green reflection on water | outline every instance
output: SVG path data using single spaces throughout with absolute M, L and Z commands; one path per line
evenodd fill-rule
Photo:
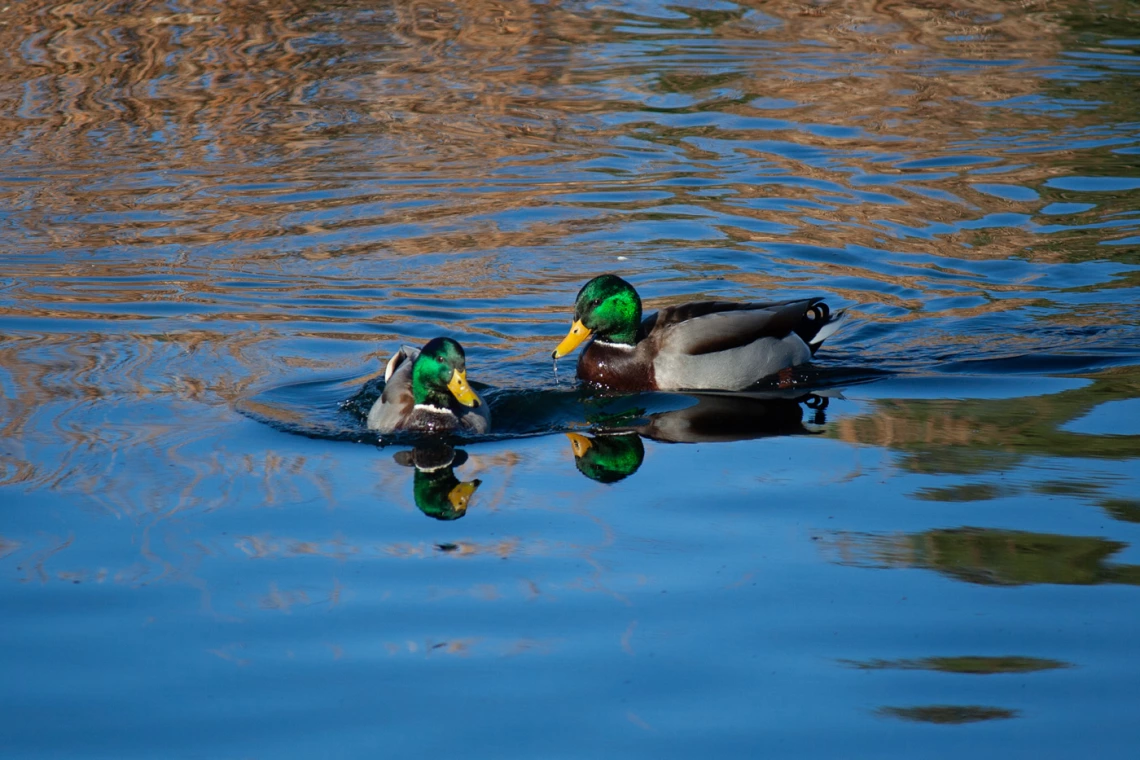
M 1101 501 L 1099 504 L 1106 512 L 1116 519 L 1128 522 L 1140 523 L 1140 500 L 1136 499 L 1122 498 L 1111 498 Z
M 1094 382 L 1082 387 L 1053 394 L 1011 399 L 885 399 L 873 401 L 870 413 L 839 421 L 828 434 L 853 443 L 866 443 L 893 448 L 903 453 L 897 463 L 902 469 L 917 473 L 975 474 L 1011 470 L 1027 458 L 1036 456 L 1086 458 L 1132 459 L 1140 452 L 1140 435 L 1089 435 L 1064 431 L 1063 426 L 1084 416 L 1101 403 L 1140 397 L 1140 367 L 1112 368 L 1086 377 Z M 959 501 L 996 498 L 1003 494 L 999 486 L 959 485 L 949 489 L 921 491 L 918 498 L 940 501 Z
M 960 503 L 992 500 L 1016 493 L 1016 489 L 987 483 L 968 483 L 949 487 L 921 489 L 914 494 L 915 498 L 925 501 Z
M 1113 583 L 1140 585 L 1140 566 L 1107 564 L 1107 559 L 1128 545 L 1100 538 L 966 527 L 955 529 L 941 529 L 894 537 L 873 536 L 855 538 L 853 543 L 866 553 L 865 564 L 887 567 L 909 567 L 933 570 L 970 583 L 1007 586 L 1042 583 L 1074 585 L 1091 585 Z

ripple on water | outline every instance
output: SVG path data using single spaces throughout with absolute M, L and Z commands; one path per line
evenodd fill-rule
M 806 756 L 953 757 L 977 751 L 980 730 L 992 745 L 1048 754 L 1080 737 L 1099 758 L 1134 756 L 1137 498 L 1140 251 L 1137 21 L 1129 2 L 990 5 L 983 2 L 802 4 L 635 0 L 606 2 L 282 0 L 272 3 L 124 3 L 24 0 L 0 11 L 0 506 L 4 748 L 15 756 L 145 755 L 153 745 L 180 756 L 234 756 L 254 747 L 281 757 L 443 754 L 463 745 L 499 755 L 678 757 L 796 753 Z M 552 374 L 549 361 L 583 282 L 608 270 L 634 281 L 649 309 L 696 299 L 748 300 L 821 295 L 853 316 L 786 395 L 767 387 L 747 398 L 683 394 L 593 395 Z M 498 432 L 445 447 L 371 437 L 361 419 L 389 353 L 446 332 L 465 344 L 472 379 L 486 384 Z

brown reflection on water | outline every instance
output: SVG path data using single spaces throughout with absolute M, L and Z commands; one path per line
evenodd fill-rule
M 0 559 L 14 552 L 20 548 L 21 544 L 19 541 L 11 540 L 0 535 Z
M 787 46 L 716 76 L 641 60 L 623 15 L 556 4 L 460 2 L 327 5 L 293 0 L 284 4 L 192 2 L 174 12 L 165 3 L 22 3 L 8 11 L 0 39 L 10 58 L 0 81 L 14 96 L 0 112 L 15 170 L 67 167 L 13 192 L 21 233 L 57 246 L 95 249 L 114 244 L 154 248 L 238 244 L 215 261 L 223 271 L 301 255 L 313 261 L 381 252 L 397 256 L 551 246 L 574 234 L 637 218 L 603 212 L 601 217 L 538 221 L 511 230 L 477 218 L 505 209 L 543 208 L 591 183 L 559 180 L 559 168 L 612 153 L 612 142 L 630 130 L 585 118 L 591 112 L 639 109 L 643 98 L 676 94 L 692 100 L 687 108 L 733 116 L 766 116 L 748 103 L 750 93 L 797 104 L 774 114 L 789 125 L 773 131 L 652 126 L 646 143 L 676 147 L 684 162 L 624 179 L 624 188 L 653 187 L 655 180 L 690 174 L 717 176 L 716 156 L 682 139 L 718 134 L 771 163 L 773 173 L 851 187 L 851 168 L 927 181 L 922 170 L 895 169 L 876 160 L 897 148 L 911 160 L 961 151 L 949 143 L 993 130 L 992 110 L 978 104 L 1034 93 L 1044 84 L 1014 67 L 959 67 L 933 75 L 918 64 L 932 58 L 1053 60 L 1061 50 L 1064 26 L 1032 4 L 995 13 L 988 4 L 958 0 L 920 9 L 871 3 L 761 6 L 780 26 L 760 24 L 746 12 L 689 12 L 689 20 L 664 23 L 682 40 L 701 30 L 713 33 L 733 60 L 734 44 L 761 41 Z M 731 218 L 714 224 L 734 244 L 789 240 L 787 235 L 745 230 L 732 217 L 784 226 L 799 243 L 880 247 L 884 220 L 918 228 L 975 217 L 981 200 L 962 176 L 938 181 L 939 189 L 967 200 L 955 204 L 918 186 L 875 186 L 891 204 L 868 199 L 829 208 L 750 208 L 750 199 L 816 202 L 821 191 L 812 187 L 725 181 L 732 203 L 675 188 L 673 200 Z M 401 176 L 480 184 L 505 160 L 526 157 L 552 168 L 539 195 L 489 187 L 460 197 L 420 185 L 349 189 L 349 180 Z M 986 230 L 983 245 L 974 231 L 906 241 L 909 248 L 962 258 L 1005 257 L 1025 250 L 1037 237 L 1015 226 Z M 477 281 L 483 297 L 517 296 L 520 287 L 489 282 L 483 262 L 460 259 L 419 273 L 424 287 L 452 290 Z M 176 302 L 230 293 L 213 271 L 187 271 L 175 292 L 154 291 L 151 299 Z M 857 55 L 846 70 L 810 57 L 799 75 L 780 71 L 808 49 L 802 40 L 818 40 L 837 53 Z M 748 144 L 757 139 L 832 152 L 836 166 L 801 161 Z M 1004 134 L 1056 129 L 1055 117 L 1003 111 Z M 1003 183 L 1031 185 L 1060 170 L 1038 159 L 1000 177 Z M 848 125 L 861 116 L 862 135 L 839 137 L 804 131 L 803 125 Z M 913 288 L 917 282 L 863 266 L 856 271 L 889 286 Z M 267 322 L 290 315 L 221 310 L 216 319 Z M 873 288 L 846 294 L 858 301 L 914 306 Z M 353 234 L 393 225 L 412 227 L 371 243 Z M 103 303 L 127 303 L 138 294 L 111 287 L 97 297 Z M 130 276 L 97 262 L 84 268 L 85 276 Z M 975 307 L 967 315 L 1019 307 L 1010 299 Z M 594 53 L 595 43 L 617 46 L 616 62 Z M 281 238 L 287 250 L 240 246 Z M 47 319 L 66 315 L 42 309 L 20 313 Z M 106 310 L 67 317 L 111 319 Z M 902 139 L 898 146 L 877 141 L 884 134 Z M 756 284 L 775 287 L 781 280 L 768 276 Z M 369 208 L 382 200 L 403 208 Z M 1002 208 L 1039 207 L 1005 201 Z M 856 75 L 873 64 L 876 76 Z
M 49 162 L 65 171 L 17 193 L 24 231 L 59 244 L 94 247 L 113 243 L 197 245 L 260 240 L 282 234 L 303 238 L 376 222 L 358 206 L 390 193 L 379 191 L 305 200 L 281 195 L 344 189 L 346 175 L 440 176 L 478 183 L 505 160 L 528 157 L 552 168 L 543 202 L 511 190 L 444 199 L 424 186 L 397 193 L 404 201 L 435 200 L 428 208 L 408 208 L 384 221 L 442 226 L 508 206 L 544 205 L 561 192 L 581 190 L 581 182 L 559 182 L 557 167 L 612 152 L 611 141 L 629 130 L 589 119 L 591 113 L 640 109 L 644 98 L 677 94 L 701 109 L 729 116 L 770 115 L 747 104 L 752 93 L 797 104 L 775 114 L 792 119 L 786 129 L 760 132 L 662 126 L 652 129 L 651 143 L 677 146 L 688 163 L 681 173 L 716 171 L 710 154 L 681 138 L 718 133 L 771 162 L 777 172 L 849 186 L 852 167 L 925 181 L 923 174 L 868 161 L 896 148 L 876 138 L 894 135 L 911 160 L 959 152 L 952 143 L 997 131 L 1009 135 L 1056 128 L 1055 117 L 1021 111 L 1003 112 L 1000 126 L 985 103 L 1036 94 L 1047 84 L 1016 66 L 957 66 L 931 73 L 926 61 L 1014 58 L 1033 66 L 1054 62 L 1067 28 L 1033 3 L 1001 8 L 970 0 L 952 0 L 921 8 L 869 2 L 833 4 L 764 3 L 757 11 L 780 24 L 759 24 L 757 13 L 686 10 L 688 20 L 659 22 L 683 41 L 705 31 L 721 42 L 732 72 L 713 75 L 689 64 L 645 60 L 624 14 L 574 5 L 509 2 L 344 3 L 183 3 L 175 13 L 167 3 L 82 2 L 62 4 L 33 0 L 10 7 L 0 37 L 9 64 L 0 68 L 0 85 L 11 95 L 0 116 L 17 167 Z M 963 200 L 953 203 L 918 186 L 879 188 L 904 205 L 861 202 L 832 209 L 752 210 L 678 191 L 678 195 L 709 210 L 786 225 L 804 242 L 877 244 L 883 219 L 911 226 L 973 218 L 981 199 L 960 176 L 940 185 Z M 584 220 L 567 220 L 508 231 L 491 224 L 461 233 L 445 229 L 397 237 L 383 245 L 401 253 L 463 251 L 484 240 L 488 247 L 547 245 L 575 232 Z M 986 231 L 984 245 L 964 250 L 960 242 L 977 242 L 974 231 L 909 242 L 912 246 L 962 257 L 1006 256 L 1033 241 L 1031 233 L 1009 227 Z M 747 145 L 753 137 L 834 152 L 845 159 L 833 169 Z M 732 183 L 734 197 L 814 201 L 819 193 L 812 188 Z M 1002 176 L 1001 182 L 1031 185 L 1064 170 L 1035 161 Z M 803 40 L 822 42 L 845 62 L 810 56 L 791 74 L 782 72 L 810 49 Z M 864 134 L 823 135 L 799 128 L 804 125 L 860 125 Z M 784 238 L 721 224 L 736 242 Z M 337 242 L 336 249 L 368 253 L 373 245 Z M 62 215 L 79 215 L 81 225 L 57 223 Z M 755 54 L 757 41 L 783 46 Z M 611 60 L 592 46 L 615 46 Z M 804 225 L 805 212 L 821 225 Z

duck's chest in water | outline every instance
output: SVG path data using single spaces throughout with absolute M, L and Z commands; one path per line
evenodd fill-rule
M 409 431 L 438 432 L 450 432 L 459 427 L 459 421 L 456 415 L 449 410 L 425 405 L 416 405 L 411 413 L 407 415 L 400 426 L 401 429 Z
M 595 340 L 591 342 L 579 358 L 577 373 L 581 380 L 617 391 L 640 391 L 656 389 L 653 365 L 638 347 L 624 347 Z

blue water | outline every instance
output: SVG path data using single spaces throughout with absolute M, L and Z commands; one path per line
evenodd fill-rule
M 1013 6 L 954 0 L 944 5 L 505 2 L 56 3 L 27 0 L 0 13 L 0 673 L 0 745 L 4 758 L 617 757 L 1134 757 L 1140 588 L 1140 18 L 1131 2 Z M 768 385 L 748 399 L 656 393 L 612 398 L 576 387 L 572 360 L 550 365 L 582 282 L 608 271 L 633 281 L 650 309 L 697 299 L 756 300 L 820 295 L 852 316 L 787 389 Z M 359 418 L 392 351 L 443 334 L 458 338 L 496 416 L 494 434 L 441 447 L 369 434 Z

